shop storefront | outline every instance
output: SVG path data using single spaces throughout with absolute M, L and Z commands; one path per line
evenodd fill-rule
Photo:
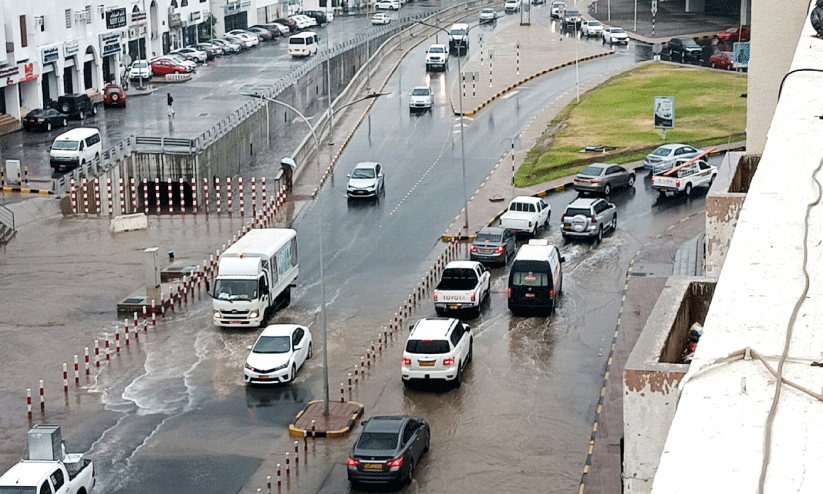
M 120 61 L 121 45 L 121 32 L 108 32 L 100 35 L 100 52 L 102 60 L 102 76 L 104 82 L 117 81 L 117 73 Z
M 224 8 L 224 31 L 227 32 L 237 29 L 245 29 L 249 26 L 248 21 L 248 16 L 247 12 L 251 4 L 250 0 L 243 1 L 236 1 L 227 3 Z
M 43 107 L 47 106 L 49 102 L 56 99 L 59 94 L 59 80 L 61 76 L 57 65 L 60 58 L 60 49 L 58 45 L 52 45 L 40 48 L 40 59 L 42 68 L 41 89 Z
M 130 26 L 128 32 L 129 37 L 128 41 L 127 50 L 130 62 L 136 60 L 145 59 L 149 59 L 147 48 L 147 17 L 146 13 L 138 10 L 135 5 L 130 18 Z
M 71 94 L 75 93 L 75 89 L 78 85 L 78 67 L 77 56 L 79 52 L 79 43 L 75 40 L 70 41 L 66 41 L 63 46 L 63 75 L 62 79 L 63 85 L 63 94 Z

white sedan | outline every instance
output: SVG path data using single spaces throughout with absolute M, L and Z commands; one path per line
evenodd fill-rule
M 430 88 L 426 86 L 421 86 L 413 88 L 410 98 L 410 109 L 413 110 L 419 109 L 428 110 L 432 108 L 433 102 L 432 94 Z
M 382 165 L 375 162 L 363 162 L 357 164 L 351 174 L 348 175 L 347 194 L 348 198 L 359 197 L 372 197 L 377 198 L 380 194 L 385 192 L 384 181 L 384 175 Z
M 374 5 L 376 10 L 400 10 L 400 4 L 399 0 L 378 0 Z
M 628 35 L 622 28 L 618 27 L 608 27 L 603 30 L 602 35 L 602 40 L 603 44 L 609 43 L 610 44 L 628 44 L 629 39 Z
M 383 13 L 376 13 L 371 17 L 371 21 L 372 25 L 385 25 L 391 23 L 391 18 L 389 14 Z
M 244 368 L 244 378 L 246 383 L 251 384 L 287 383 L 294 381 L 297 371 L 313 353 L 311 333 L 307 327 L 293 324 L 275 324 L 265 328 L 258 338 L 256 342 L 250 349 Z
M 240 29 L 236 29 L 228 32 L 228 34 L 238 37 L 244 41 L 251 46 L 255 46 L 259 44 L 259 40 L 258 36 L 254 33 L 244 30 Z

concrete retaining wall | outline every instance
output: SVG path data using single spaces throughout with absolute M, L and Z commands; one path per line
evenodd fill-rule
M 670 277 L 655 305 L 624 367 L 623 375 L 624 456 L 624 492 L 629 494 L 650 493 L 653 481 L 668 431 L 676 410 L 678 398 L 678 386 L 688 370 L 690 365 L 677 363 L 688 339 L 688 330 L 693 322 L 704 322 L 714 291 L 716 279 L 698 277 Z

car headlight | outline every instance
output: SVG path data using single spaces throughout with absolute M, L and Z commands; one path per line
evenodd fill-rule
M 220 311 L 214 311 L 213 314 L 213 319 L 221 319 L 222 317 L 222 313 L 221 315 Z
M 249 370 L 254 371 L 256 371 L 257 370 L 248 363 L 245 363 L 244 367 Z
M 287 362 L 284 364 L 274 368 L 273 371 L 278 371 L 287 368 L 289 364 L 289 362 Z
M 253 310 L 249 312 L 249 318 L 257 318 L 259 315 L 259 310 Z

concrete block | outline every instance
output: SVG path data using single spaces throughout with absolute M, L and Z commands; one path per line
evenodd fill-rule
M 110 232 L 116 233 L 141 229 L 148 229 L 148 223 L 147 216 L 143 213 L 136 213 L 127 215 L 117 216 L 112 219 L 110 225 Z

